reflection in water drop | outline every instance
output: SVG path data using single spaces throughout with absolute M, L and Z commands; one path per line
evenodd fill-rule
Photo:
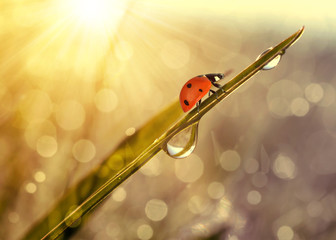
M 283 51 L 282 53 L 278 55 L 272 60 L 265 65 L 262 69 L 263 70 L 270 70 L 277 66 L 279 63 L 283 54 L 285 53 Z M 258 56 L 256 60 L 260 59 L 263 56 L 268 52 L 273 49 L 271 48 L 269 48 L 266 50 Z
M 164 148 L 164 149 L 168 155 L 174 158 L 184 158 L 189 156 L 194 150 L 196 146 L 197 141 L 198 129 L 198 123 L 196 123 L 176 134 L 175 136 L 170 139 Z

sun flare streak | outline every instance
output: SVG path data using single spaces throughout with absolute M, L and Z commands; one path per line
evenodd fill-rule
M 67 72 L 83 80 L 96 81 L 98 72 L 102 70 L 100 64 L 107 55 L 111 53 L 119 36 L 119 29 L 125 15 L 128 5 L 128 0 L 63 0 L 47 7 L 44 5 L 37 5 L 32 10 L 35 22 L 44 24 L 37 25 L 37 34 L 24 42 L 21 50 L 17 51 L 21 56 L 26 57 L 26 69 L 33 74 L 45 78 Z M 25 13 L 28 6 L 22 5 L 22 12 Z M 43 15 L 37 13 L 39 12 L 43 12 Z

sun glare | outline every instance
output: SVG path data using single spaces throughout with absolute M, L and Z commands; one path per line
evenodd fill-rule
M 102 20 L 107 16 L 108 2 L 105 0 L 73 0 L 72 4 L 74 13 L 78 19 L 84 22 L 91 23 L 96 23 Z
M 80 23 L 93 28 L 98 28 L 104 26 L 110 26 L 111 24 L 116 25 L 124 14 L 125 8 L 126 7 L 122 5 L 126 2 L 124 1 L 108 0 L 73 0 L 69 1 L 70 6 L 68 10 L 69 10 L 74 19 Z

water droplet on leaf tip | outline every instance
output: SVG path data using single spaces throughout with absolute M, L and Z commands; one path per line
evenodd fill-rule
M 276 67 L 279 63 L 282 57 L 282 56 L 285 52 L 285 50 L 283 50 L 283 51 L 270 61 L 261 69 L 264 70 L 270 70 Z M 263 56 L 268 52 L 274 48 L 268 48 L 268 49 L 261 53 L 256 59 L 257 60 L 261 58 Z
M 177 159 L 188 157 L 194 150 L 196 146 L 198 133 L 198 123 L 196 123 L 192 125 L 181 131 L 174 136 L 167 142 L 163 148 L 164 151 L 170 156 Z

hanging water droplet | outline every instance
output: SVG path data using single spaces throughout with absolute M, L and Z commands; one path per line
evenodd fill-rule
M 277 66 L 279 63 L 281 59 L 283 54 L 285 53 L 283 52 L 279 54 L 273 59 L 265 65 L 262 69 L 263 70 L 270 70 Z M 260 59 L 263 56 L 268 52 L 273 49 L 271 48 L 269 48 L 266 50 L 258 56 L 256 60 Z
M 170 156 L 178 159 L 188 157 L 194 150 L 196 146 L 198 133 L 198 123 L 195 123 L 178 133 L 169 140 L 163 148 L 164 151 Z

